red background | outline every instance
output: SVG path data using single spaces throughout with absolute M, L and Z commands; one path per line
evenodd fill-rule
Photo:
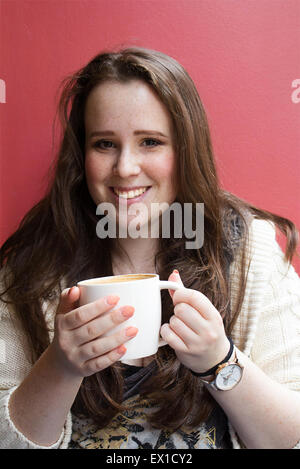
M 292 82 L 300 77 L 300 2 L 296 0 L 48 0 L 41 1 L 15 0 L 1 0 L 0 78 L 6 82 L 6 103 L 0 103 L 1 199 L 1 243 L 15 230 L 24 214 L 43 195 L 47 170 L 54 155 L 52 144 L 52 124 L 55 113 L 58 86 L 62 78 L 82 66 L 92 57 L 104 48 L 137 45 L 160 50 L 172 56 L 182 63 L 194 80 L 207 112 L 222 186 L 256 205 L 289 218 L 300 228 L 300 187 L 299 183 L 300 163 L 300 102 L 292 101 Z M 300 273 L 300 263 L 297 259 L 294 264 Z

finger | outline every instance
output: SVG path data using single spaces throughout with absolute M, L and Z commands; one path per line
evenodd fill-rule
M 174 350 L 182 352 L 187 352 L 188 348 L 181 338 L 172 330 L 169 324 L 165 323 L 161 328 L 160 333 L 163 339 L 167 342 L 169 346 L 171 346 Z
M 75 345 L 82 345 L 97 338 L 118 325 L 132 317 L 134 313 L 134 307 L 127 305 L 112 311 L 108 314 L 102 315 L 78 328 L 74 330 L 74 335 L 73 339 Z
M 178 270 L 175 269 L 171 274 L 168 279 L 168 281 L 172 281 L 177 283 L 183 286 L 184 286 L 180 277 Z M 172 299 L 175 291 L 170 289 L 168 290 L 171 297 Z
M 78 302 L 80 295 L 80 291 L 78 287 L 76 286 L 72 286 L 74 287 L 64 289 L 61 294 L 59 306 L 58 306 L 56 314 L 65 314 L 72 310 L 78 306 Z
M 122 344 L 122 345 L 104 355 L 103 355 L 94 359 L 89 360 L 84 364 L 85 368 L 85 370 L 88 374 L 89 375 L 96 373 L 110 366 L 120 359 L 126 352 L 127 350 L 124 344 Z
M 128 341 L 136 336 L 138 332 L 138 329 L 134 327 L 129 327 L 117 333 L 110 336 L 102 337 L 89 342 L 79 347 L 79 361 L 87 361 L 94 358 L 99 357 L 107 353 Z
M 198 311 L 204 318 L 208 320 L 212 320 L 217 317 L 221 317 L 220 314 L 210 301 L 205 295 L 200 292 L 196 290 L 186 288 L 182 288 L 174 292 L 173 298 L 173 302 L 174 306 L 179 303 L 187 303 Z
M 199 342 L 199 336 L 182 321 L 178 318 L 176 316 L 172 316 L 169 322 L 171 330 L 182 340 L 188 349 L 192 348 L 191 347 Z
M 88 304 L 81 306 L 76 309 L 71 311 L 64 316 L 63 327 L 68 330 L 72 330 L 77 328 L 94 319 L 100 315 L 105 313 L 112 309 L 118 302 L 120 298 L 118 296 L 114 296 L 110 295 L 112 296 L 107 296 Z
M 174 315 L 187 325 L 191 329 L 198 335 L 202 332 L 207 329 L 207 320 L 200 314 L 198 310 L 186 303 L 177 303 L 174 308 Z

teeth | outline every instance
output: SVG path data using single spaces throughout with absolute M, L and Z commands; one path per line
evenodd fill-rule
M 144 187 L 136 190 L 126 191 L 122 191 L 115 188 L 113 188 L 114 192 L 120 197 L 122 198 L 129 199 L 136 197 L 144 193 L 147 189 L 147 187 Z

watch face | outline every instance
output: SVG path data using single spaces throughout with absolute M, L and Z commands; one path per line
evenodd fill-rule
M 228 365 L 221 370 L 220 371 L 217 375 L 215 380 L 215 384 L 218 389 L 223 390 L 229 390 L 233 388 L 240 380 L 242 376 L 242 369 L 238 364 L 234 363 Z

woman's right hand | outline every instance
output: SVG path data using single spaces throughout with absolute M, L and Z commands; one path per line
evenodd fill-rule
M 57 310 L 55 321 L 55 332 L 53 340 L 50 346 L 54 355 L 67 372 L 79 377 L 89 376 L 108 367 L 121 358 L 127 352 L 124 344 L 137 334 L 138 329 L 133 327 L 125 328 L 110 336 L 103 337 L 104 334 L 133 315 L 135 309 L 131 306 L 115 307 L 120 298 L 116 296 L 108 296 L 82 306 L 78 306 L 80 291 L 77 286 L 62 292 L 60 303 Z

